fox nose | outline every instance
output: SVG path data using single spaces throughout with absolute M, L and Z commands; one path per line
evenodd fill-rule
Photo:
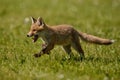
M 31 37 L 28 35 L 27 33 L 27 37 Z

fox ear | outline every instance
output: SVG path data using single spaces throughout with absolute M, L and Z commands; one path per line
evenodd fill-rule
M 43 17 L 38 17 L 37 21 L 38 20 L 39 21 L 39 25 L 46 26 L 46 25 L 43 19 L 41 18 Z
M 35 18 L 31 17 L 32 24 L 36 22 L 37 20 Z

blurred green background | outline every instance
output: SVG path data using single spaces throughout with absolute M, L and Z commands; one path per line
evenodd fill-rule
M 120 43 L 120 0 L 0 0 L 0 56 L 0 80 L 111 80 L 119 80 L 120 78 Z M 38 58 L 37 59 L 33 57 L 33 54 L 39 51 L 41 48 L 40 44 L 43 42 L 40 40 L 33 44 L 31 39 L 26 37 L 26 35 L 29 30 L 31 24 L 30 17 L 31 16 L 32 16 L 36 18 L 40 16 L 44 19 L 46 23 L 50 25 L 67 24 L 73 25 L 76 30 L 84 32 L 105 38 L 113 39 L 117 41 L 113 44 L 109 46 L 104 46 L 91 44 L 81 41 L 82 46 L 85 51 L 86 60 L 82 62 L 81 62 L 75 59 L 79 57 L 78 56 L 77 54 L 73 49 L 74 54 L 74 58 L 68 61 L 65 57 L 69 56 L 58 46 L 55 47 L 52 51 L 50 55 L 43 55 L 42 57 Z

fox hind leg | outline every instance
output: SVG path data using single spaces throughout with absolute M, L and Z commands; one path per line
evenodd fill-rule
M 74 38 L 72 42 L 72 47 L 80 54 L 80 58 L 81 60 L 85 58 L 83 49 L 82 48 L 79 41 L 79 37 L 75 36 L 72 38 Z
M 66 45 L 68 46 L 63 46 L 63 48 L 68 55 L 70 55 L 70 59 L 73 55 L 71 49 L 71 45 Z

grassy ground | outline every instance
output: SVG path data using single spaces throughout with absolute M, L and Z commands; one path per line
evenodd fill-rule
M 111 80 L 120 80 L 120 40 L 120 9 L 119 11 L 120 5 L 120 0 L 0 0 L 0 80 Z M 37 52 L 42 48 L 40 48 L 41 40 L 37 41 L 36 43 L 32 43 L 30 38 L 27 38 L 26 35 L 29 30 L 31 22 L 30 23 L 29 18 L 30 16 L 39 17 L 37 16 L 42 16 L 49 25 L 64 24 L 70 24 L 74 26 L 74 28 L 80 31 L 86 32 L 94 35 L 106 38 L 115 39 L 116 41 L 115 43 L 109 46 L 104 46 L 91 44 L 81 41 L 82 46 L 85 51 L 86 60 L 82 62 L 81 62 L 75 59 L 79 56 L 77 54 L 73 49 L 74 54 L 74 58 L 70 60 L 65 59 L 66 56 L 69 56 L 58 46 L 56 46 L 49 56 L 47 55 L 43 55 L 43 56 L 39 58 L 35 58 L 34 59 L 33 54 Z

